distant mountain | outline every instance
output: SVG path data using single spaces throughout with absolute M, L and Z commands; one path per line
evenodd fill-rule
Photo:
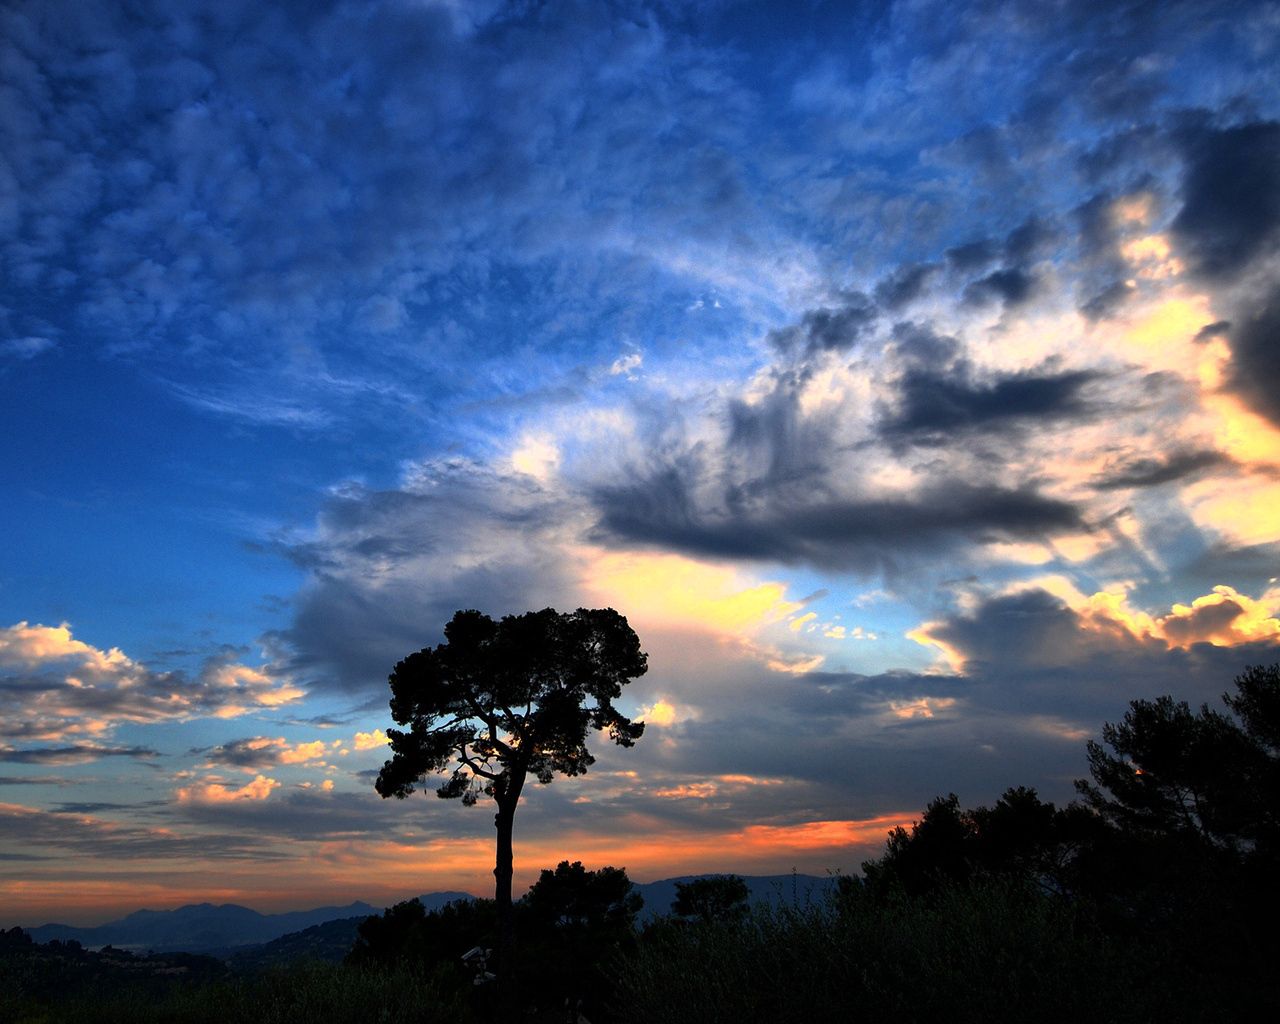
M 49 924 L 24 930 L 37 942 L 76 940 L 89 949 L 109 945 L 133 951 L 222 953 L 236 947 L 269 942 L 287 934 L 338 919 L 359 918 L 381 913 L 382 909 L 363 902 L 354 902 L 349 905 L 267 915 L 235 904 L 195 904 L 168 911 L 139 910 L 119 920 L 88 928 L 57 924 Z M 456 899 L 470 899 L 470 894 L 456 892 L 431 893 L 420 898 L 429 910 Z
M 287 965 L 300 961 L 319 961 L 340 964 L 355 943 L 360 925 L 366 920 L 366 915 L 333 920 L 307 928 L 299 932 L 290 933 L 266 943 L 237 947 L 227 958 L 229 964 L 235 971 L 247 971 Z
M 333 960 L 335 947 L 346 941 L 348 949 L 360 920 L 383 910 L 362 901 L 347 905 L 267 915 L 236 904 L 195 904 L 168 911 L 139 910 L 121 919 L 90 928 L 53 924 L 24 929 L 36 943 L 74 940 L 91 949 L 108 945 L 135 952 L 184 952 L 231 956 L 240 950 L 248 959 L 258 955 L 276 962 L 308 956 Z M 835 878 L 792 874 L 767 876 L 741 876 L 748 886 L 751 903 L 784 906 L 821 902 L 834 887 Z M 693 875 L 635 884 L 644 901 L 642 921 L 670 913 L 676 894 L 676 884 L 712 875 Z M 467 893 L 449 891 L 426 894 L 419 898 L 428 912 L 454 900 L 473 898 Z M 260 947 L 284 938 L 274 949 L 255 951 L 243 947 Z M 334 927 L 308 933 L 310 929 L 331 923 Z
M 787 875 L 757 876 L 739 875 L 748 886 L 750 904 L 755 905 L 768 905 L 773 907 L 792 906 L 800 907 L 824 901 L 836 886 L 836 878 L 829 876 Z M 636 884 L 635 889 L 644 897 L 644 906 L 640 916 L 643 921 L 671 913 L 671 907 L 676 897 L 676 883 L 686 883 L 701 878 L 718 877 L 714 874 L 699 874 Z

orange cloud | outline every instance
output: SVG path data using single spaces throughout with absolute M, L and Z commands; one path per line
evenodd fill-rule
M 357 732 L 354 736 L 354 746 L 357 751 L 378 749 L 388 744 L 389 740 L 385 733 L 380 729 L 375 729 L 369 732 Z
M 1114 632 L 1118 629 L 1136 638 L 1161 640 L 1171 648 L 1183 648 L 1202 642 L 1222 647 L 1280 638 L 1280 589 L 1274 587 L 1257 600 L 1226 585 L 1216 585 L 1209 594 L 1197 597 L 1188 604 L 1174 604 L 1168 613 L 1154 615 L 1129 605 L 1129 584 L 1120 584 L 1087 596 L 1062 577 L 1045 577 L 1030 584 L 1056 595 L 1077 613 L 1084 628 L 1093 632 Z
M 677 708 L 667 700 L 660 698 L 651 705 L 640 709 L 639 718 L 647 724 L 660 728 L 666 728 L 672 726 L 677 720 Z
M 315 742 L 297 744 L 282 751 L 280 755 L 280 763 L 285 764 L 299 764 L 321 759 L 326 755 L 326 744 L 322 741 L 313 741 Z
M 245 800 L 265 800 L 281 784 L 276 780 L 259 774 L 250 782 L 238 788 L 219 782 L 210 782 L 179 788 L 174 792 L 179 803 L 217 804 Z

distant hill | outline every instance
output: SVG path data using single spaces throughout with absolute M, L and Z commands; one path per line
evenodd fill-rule
M 184 952 L 230 957 L 246 965 L 255 960 L 272 963 L 309 958 L 337 961 L 352 944 L 359 921 L 384 909 L 362 902 L 268 915 L 234 904 L 194 904 L 167 911 L 140 910 L 118 920 L 87 928 L 52 923 L 24 930 L 37 943 L 74 940 L 91 949 L 109 945 L 122 950 L 159 953 Z M 768 876 L 741 876 L 749 888 L 751 903 L 775 906 L 798 905 L 822 901 L 835 885 L 835 878 L 789 874 Z M 712 875 L 691 875 L 635 884 L 644 901 L 641 921 L 670 913 L 677 884 Z M 472 898 L 468 893 L 448 891 L 426 894 L 419 897 L 428 912 L 454 900 Z
M 237 947 L 270 942 L 283 936 L 334 920 L 365 917 L 383 912 L 381 908 L 357 901 L 348 905 L 266 915 L 236 904 L 194 904 L 167 911 L 140 910 L 118 920 L 87 928 L 58 924 L 49 924 L 25 930 L 35 942 L 44 943 L 53 940 L 76 940 L 89 949 L 109 945 L 131 951 L 211 953 L 223 954 Z M 469 894 L 458 892 L 442 892 L 420 897 L 429 910 L 453 900 L 471 898 Z
M 288 965 L 300 961 L 320 961 L 330 963 L 340 963 L 354 945 L 360 925 L 366 920 L 367 915 L 338 919 L 312 926 L 301 931 L 287 934 L 264 944 L 236 947 L 227 958 L 228 965 L 238 972 Z
M 799 907 L 824 901 L 837 883 L 833 876 L 787 875 L 757 876 L 739 875 L 747 885 L 751 904 L 777 907 L 794 905 Z M 640 920 L 645 921 L 670 913 L 676 895 L 676 884 L 689 882 L 701 878 L 716 877 L 715 873 L 677 877 L 646 883 L 636 883 L 635 888 L 645 898 Z

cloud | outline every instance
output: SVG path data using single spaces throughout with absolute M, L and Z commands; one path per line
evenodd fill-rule
M 771 345 L 782 353 L 795 356 L 810 357 L 827 352 L 841 352 L 849 349 L 868 334 L 878 318 L 877 306 L 865 295 L 858 292 L 843 296 L 839 306 L 814 309 L 805 313 L 798 324 L 770 332 L 768 339 Z
M 598 490 L 595 496 L 602 535 L 626 542 L 673 548 L 698 556 L 798 563 L 850 569 L 865 574 L 891 570 L 895 554 L 934 551 L 960 542 L 988 538 L 1041 538 L 1082 529 L 1080 513 L 1071 504 L 1024 489 L 982 488 L 955 480 L 934 480 L 915 493 L 900 497 L 811 500 L 803 503 L 775 502 L 760 512 L 739 512 L 731 507 L 701 509 L 695 504 L 685 475 L 672 466 L 645 480 Z
M 658 728 L 669 728 L 678 721 L 679 715 L 676 706 L 664 699 L 659 699 L 649 706 L 641 708 L 638 718 L 647 724 Z
M 965 290 L 965 301 L 972 304 L 979 304 L 990 301 L 1001 301 L 1007 306 L 1020 306 L 1032 297 L 1036 284 L 1035 277 L 1020 268 L 1003 268 L 971 283 Z
M 1133 609 L 1124 586 L 1086 595 L 1061 578 L 1037 581 L 1003 595 L 986 598 L 967 614 L 926 624 L 912 634 L 919 642 L 935 646 L 945 654 L 953 670 L 966 675 L 1010 675 L 1020 670 L 1060 671 L 1063 698 L 1067 698 L 1067 678 L 1076 677 L 1108 658 L 1114 659 L 1115 671 L 1123 673 L 1137 663 L 1154 666 L 1185 664 L 1175 651 L 1196 651 L 1198 660 L 1220 663 L 1226 659 L 1208 656 L 1203 647 L 1252 649 L 1259 657 L 1280 648 L 1280 593 L 1273 589 L 1257 600 L 1223 585 L 1187 604 L 1176 604 L 1164 615 Z
M 1280 335 L 1280 287 L 1264 297 L 1258 305 L 1234 324 L 1229 333 L 1233 358 L 1232 383 L 1249 405 L 1276 425 L 1280 427 L 1280 366 L 1276 356 L 1276 340 Z
M 949 437 L 963 430 L 1006 428 L 1021 421 L 1046 422 L 1065 417 L 1083 418 L 1095 412 L 1082 394 L 1101 374 L 1089 371 L 1034 373 L 998 376 L 987 382 L 972 381 L 972 369 L 960 361 L 947 370 L 909 369 L 900 382 L 897 408 L 882 422 L 882 429 L 891 434 L 908 435 L 942 434 Z
M 142 760 L 149 760 L 158 756 L 158 751 L 144 747 L 112 747 L 86 743 L 60 747 L 28 748 L 21 749 L 0 745 L 0 762 L 52 765 L 70 765 L 87 763 L 109 757 L 125 757 Z
M 276 780 L 259 774 L 250 782 L 238 787 L 219 782 L 207 782 L 179 788 L 175 790 L 175 796 L 179 803 L 220 804 L 238 801 L 265 801 L 281 784 Z
M 296 599 L 292 624 L 266 637 L 288 670 L 311 686 L 369 693 L 384 692 L 389 668 L 408 653 L 439 642 L 442 625 L 460 608 L 477 607 L 497 616 L 536 607 L 572 604 L 577 566 L 564 541 L 573 535 L 579 514 L 560 495 L 552 494 L 526 475 L 495 470 L 469 460 L 436 460 L 408 467 L 400 487 L 378 491 L 354 485 L 334 494 L 311 530 L 282 540 L 278 549 L 310 573 Z
M 178 672 L 156 672 L 131 659 L 117 648 L 102 650 L 75 638 L 67 624 L 53 627 L 21 622 L 0 631 L 0 735 L 23 740 L 62 740 L 70 737 L 103 736 L 123 722 L 142 724 L 208 717 L 230 718 L 295 702 L 304 691 L 264 669 L 239 664 L 226 654 L 209 658 L 194 678 Z
M 388 744 L 389 740 L 384 732 L 380 729 L 375 729 L 368 732 L 359 732 L 355 733 L 353 742 L 355 750 L 359 751 L 372 750 L 379 750 Z
M 49 338 L 38 336 L 26 336 L 0 341 L 0 356 L 6 356 L 21 360 L 29 360 L 55 347 L 57 343 Z
M 323 760 L 327 754 L 327 747 L 323 741 L 316 741 L 290 744 L 284 737 L 252 737 L 228 741 L 214 747 L 194 751 L 205 755 L 208 767 L 226 766 L 253 774 L 274 766 L 310 763 Z
M 1280 122 L 1264 120 L 1221 129 L 1202 127 L 1185 130 L 1178 139 L 1186 165 L 1181 189 L 1183 204 L 1172 224 L 1172 231 L 1196 272 L 1216 281 L 1241 272 L 1258 256 L 1274 251 L 1280 222 L 1280 179 L 1275 172 L 1280 163 Z
M 124 866 L 134 859 L 143 863 L 152 858 L 167 860 L 238 860 L 251 855 L 268 861 L 274 859 L 272 852 L 258 838 L 222 833 L 183 833 L 167 825 L 123 822 L 88 812 L 55 812 L 20 804 L 0 803 L 0 830 L 9 835 L 22 835 L 25 849 L 40 855 L 70 855 L 83 864 L 103 860 Z M 45 884 L 57 885 L 59 872 L 65 879 L 65 862 L 52 858 L 50 877 Z M 16 897 L 24 883 L 0 878 L 0 892 Z

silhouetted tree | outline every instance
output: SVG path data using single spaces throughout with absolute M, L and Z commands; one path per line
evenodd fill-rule
M 641 735 L 645 725 L 629 721 L 613 705 L 624 684 L 646 672 L 647 659 L 625 618 L 612 609 L 586 610 L 561 614 L 550 608 L 495 620 L 477 611 L 458 611 L 444 629 L 446 643 L 411 654 L 396 665 L 390 676 L 392 718 L 407 730 L 387 730 L 393 757 L 385 763 L 375 784 L 380 796 L 404 798 L 431 774 L 450 772 L 436 794 L 474 805 L 481 795 L 492 797 L 497 805 L 496 898 L 499 926 L 499 974 L 509 977 L 514 946 L 511 884 L 513 869 L 512 835 L 515 810 L 527 777 L 549 784 L 557 773 L 574 776 L 584 773 L 595 760 L 586 747 L 587 729 L 607 730 L 612 741 L 629 748 Z
M 516 908 L 521 931 L 521 992 L 536 999 L 539 1005 L 582 1004 L 591 1020 L 596 1020 L 613 986 L 607 970 L 619 953 L 635 945 L 634 922 L 643 905 L 643 898 L 634 888 L 624 869 L 609 867 L 590 872 L 579 862 L 561 861 L 554 870 L 545 870 Z
M 585 932 L 598 936 L 617 936 L 630 931 L 643 905 L 643 898 L 634 888 L 623 868 L 605 867 L 593 872 L 586 870 L 580 862 L 561 861 L 554 871 L 544 869 L 523 900 L 530 918 L 558 929 Z
M 1077 803 L 1062 809 L 1040 799 L 1034 787 L 1014 787 L 1007 790 L 992 807 L 961 809 L 956 794 L 935 798 L 909 830 L 899 826 L 890 832 L 885 854 L 881 858 L 863 863 L 864 883 L 842 883 L 842 892 L 851 896 L 863 888 L 877 895 L 897 891 L 916 896 L 984 877 L 998 877 L 1032 883 L 1051 892 L 1074 888 L 1074 861 L 1081 847 L 1094 839 L 1100 829 L 1095 815 Z
M 496 914 L 494 901 L 485 899 L 458 899 L 430 912 L 426 911 L 419 899 L 414 898 L 386 909 L 383 914 L 368 917 L 359 925 L 356 940 L 346 958 L 347 963 L 358 966 L 414 966 L 430 970 L 444 964 L 458 965 L 460 956 L 472 946 L 492 947 L 496 937 Z
M 1224 694 L 1224 702 L 1239 718 L 1223 714 L 1204 705 L 1194 713 L 1188 704 L 1164 695 L 1153 701 L 1135 699 L 1120 724 L 1104 724 L 1101 744 L 1092 741 L 1087 745 L 1091 781 L 1080 780 L 1075 784 L 1089 805 L 1126 836 L 1154 840 L 1169 840 L 1244 857 L 1260 844 L 1271 846 L 1275 837 L 1279 792 L 1276 787 L 1280 748 L 1280 666 L 1250 668 L 1236 679 L 1237 695 Z
M 735 875 L 723 875 L 696 879 L 686 882 L 675 882 L 676 897 L 672 905 L 673 912 L 678 916 L 707 922 L 733 920 L 744 915 L 748 907 L 749 891 L 744 879 Z

